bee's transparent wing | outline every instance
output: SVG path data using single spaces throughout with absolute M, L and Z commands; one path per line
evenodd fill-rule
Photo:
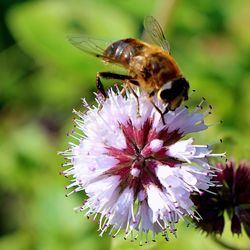
M 96 57 L 99 57 L 103 59 L 108 59 L 104 54 L 105 49 L 112 43 L 104 40 L 98 39 L 83 35 L 71 35 L 73 36 L 68 36 L 68 39 L 71 44 L 78 48 L 86 53 L 87 53 Z
M 165 50 L 169 52 L 170 50 L 170 46 L 164 35 L 163 31 L 160 25 L 156 19 L 152 16 L 146 16 L 144 20 L 144 26 L 145 30 L 150 36 L 154 43 L 155 43 L 161 47 Z

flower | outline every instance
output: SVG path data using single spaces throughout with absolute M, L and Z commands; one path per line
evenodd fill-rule
M 224 163 L 217 164 L 217 168 L 223 170 L 217 173 L 217 175 L 213 177 L 213 180 L 221 184 L 208 189 L 212 192 L 205 192 L 200 195 L 194 195 L 192 198 L 197 208 L 198 213 L 202 216 L 203 220 L 196 222 L 201 229 L 209 234 L 222 234 L 223 232 L 225 222 L 224 217 L 224 212 L 226 211 L 231 221 L 231 232 L 238 235 L 242 233 L 242 224 L 250 238 L 250 164 L 246 162 L 241 162 L 237 168 L 236 164 L 232 161 L 228 161 Z
M 73 111 L 80 118 L 75 120 L 76 126 L 81 133 L 77 136 L 74 130 L 72 136 L 78 140 L 78 144 L 70 144 L 70 148 L 61 154 L 69 161 L 63 165 L 72 167 L 62 172 L 66 177 L 74 176 L 67 188 L 75 188 L 69 193 L 84 191 L 88 197 L 80 208 L 81 211 L 86 211 L 86 217 L 99 218 L 99 227 L 100 235 L 109 230 L 109 234 L 115 237 L 121 229 L 125 229 L 125 240 L 130 234 L 131 240 L 139 236 L 141 245 L 144 238 L 148 241 L 149 232 L 154 242 L 156 234 L 162 231 L 167 240 L 169 232 L 175 235 L 175 223 L 187 216 L 199 219 L 190 196 L 193 191 L 200 192 L 214 185 L 211 179 L 214 169 L 208 162 L 209 157 L 220 156 L 224 154 L 212 154 L 211 146 L 205 145 L 195 145 L 192 138 L 182 139 L 188 134 L 205 130 L 209 127 L 204 122 L 204 114 L 198 112 L 200 107 L 190 111 L 185 107 L 180 107 L 164 115 L 165 125 L 160 114 L 148 100 L 144 93 L 137 91 L 140 114 L 139 116 L 137 110 L 137 101 L 134 94 L 128 91 L 125 94 L 117 88 L 116 92 L 111 89 L 106 100 L 96 97 L 97 106 L 90 106 L 83 100 L 84 105 L 87 110 L 85 113 Z M 164 110 L 163 103 L 153 100 L 160 109 Z

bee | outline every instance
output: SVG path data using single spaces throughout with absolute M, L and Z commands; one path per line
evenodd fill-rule
M 134 38 L 128 38 L 119 40 L 109 44 L 105 43 L 100 40 L 91 38 L 86 36 L 79 36 L 69 37 L 69 40 L 73 45 L 87 53 L 91 54 L 98 58 L 102 59 L 106 63 L 117 64 L 127 70 L 127 74 L 119 74 L 111 72 L 98 72 L 96 76 L 96 83 L 97 89 L 106 99 L 106 94 L 100 78 L 112 79 L 125 81 L 130 90 L 133 85 L 138 86 L 148 93 L 148 98 L 159 112 L 160 112 L 162 116 L 170 110 L 174 111 L 183 101 L 188 99 L 189 83 L 182 74 L 179 67 L 170 53 L 169 45 L 165 37 L 161 27 L 156 19 L 151 16 L 146 16 L 144 22 L 145 31 L 149 34 L 156 46 Z M 163 112 L 154 104 L 152 100 L 155 95 L 165 104 L 165 111 Z

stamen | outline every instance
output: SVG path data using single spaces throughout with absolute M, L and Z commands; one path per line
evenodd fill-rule
M 78 146 L 74 143 L 72 142 L 69 142 L 69 145 L 72 147 L 76 147 Z M 71 153 L 72 153 L 72 152 L 71 151 Z
M 74 193 L 74 190 L 73 190 L 69 193 L 64 195 L 67 197 L 68 197 Z
M 143 244 L 142 245 L 143 239 L 143 233 L 144 232 L 140 231 L 140 240 L 139 245 L 142 246 Z
M 155 237 L 156 233 L 155 235 L 155 232 L 152 232 L 152 241 L 155 242 L 156 242 Z
M 219 124 L 222 124 L 224 122 L 221 120 L 219 121 L 209 125 L 206 126 L 209 127 L 215 126 Z
M 115 228 L 115 226 L 112 226 L 108 234 L 111 235 L 112 233 Z
M 72 130 L 71 133 L 80 137 L 81 138 L 82 138 L 82 134 L 81 134 L 77 132 L 75 131 L 77 130 Z M 75 145 L 76 145 L 76 144 L 75 143 Z
M 63 187 L 67 190 L 68 190 L 68 189 L 73 187 L 77 185 L 77 183 L 75 182 L 72 183 L 66 186 Z
M 130 236 L 131 234 L 131 237 L 130 242 L 134 242 L 133 232 L 134 232 L 132 229 Z
M 120 226 L 116 233 L 111 237 L 115 238 L 120 231 L 121 230 L 121 226 Z
M 212 111 L 212 107 L 210 104 L 209 107 L 203 114 L 204 118 L 207 117 L 207 116 L 212 114 L 211 109 Z
M 148 239 L 148 232 L 145 232 L 145 239 L 146 237 L 145 243 L 147 244 L 149 242 Z
M 71 166 L 72 164 L 72 162 L 68 162 L 61 164 L 62 167 Z
M 127 224 L 125 232 L 126 236 L 125 235 L 124 239 L 127 239 L 128 235 L 130 235 L 130 234 L 133 229 L 128 227 L 130 227 L 130 221 L 128 217 L 127 222 Z
M 82 103 L 83 107 L 88 108 L 86 109 L 91 109 L 91 108 L 86 99 L 84 98 L 82 98 Z
M 99 213 L 95 213 L 94 218 L 93 216 L 93 221 L 95 221 L 98 214 Z
M 132 221 L 135 222 L 135 218 L 134 213 L 133 202 L 131 205 L 131 213 Z
M 198 105 L 197 104 L 196 109 L 195 107 L 192 111 L 192 113 L 195 113 L 199 110 L 203 109 L 202 105 L 206 100 L 203 96 L 202 99 Z
M 219 141 L 213 143 L 207 144 L 207 146 L 209 149 L 216 145 L 224 143 L 223 142 L 222 138 L 221 140 L 220 138 Z
M 157 218 L 156 222 L 160 227 L 163 231 L 165 229 L 161 224 Z
M 75 136 L 71 133 L 70 134 L 68 131 L 67 136 L 69 136 L 75 139 L 80 142 L 81 140 L 82 139 Z
M 164 237 L 166 241 L 169 241 L 169 238 L 166 228 L 163 232 L 162 236 Z
M 102 227 L 102 221 L 105 216 L 104 214 L 101 214 L 99 221 L 99 229 L 97 230 L 102 230 L 103 225 Z
M 226 157 L 226 152 L 219 154 L 209 154 L 209 156 L 216 157 Z

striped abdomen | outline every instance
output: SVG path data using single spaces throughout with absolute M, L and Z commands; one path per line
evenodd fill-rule
M 131 58 L 139 54 L 141 51 L 143 47 L 142 42 L 141 44 L 138 40 L 131 38 L 127 38 L 129 39 L 125 39 L 119 40 L 113 43 L 109 46 L 107 48 L 104 52 L 103 54 L 104 58 L 104 61 L 109 62 L 111 62 L 121 64 L 126 67 L 128 67 Z

